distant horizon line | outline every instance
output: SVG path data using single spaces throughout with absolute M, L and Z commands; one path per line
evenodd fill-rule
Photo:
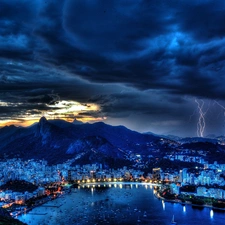
M 9 127 L 12 126 L 19 127 L 17 128 L 21 127 L 25 128 L 30 127 L 40 122 L 41 118 L 45 118 L 48 121 L 53 121 L 60 120 L 65 122 L 68 123 L 76 125 L 88 124 L 103 123 L 107 125 L 116 127 L 119 126 L 123 126 L 128 129 L 132 131 L 133 131 L 137 132 L 141 134 L 151 134 L 156 136 L 165 137 L 169 138 L 170 136 L 181 139 L 190 138 L 195 139 L 193 138 L 208 139 L 214 139 L 220 137 L 225 137 L 225 136 L 221 134 L 221 135 L 210 134 L 203 137 L 193 136 L 180 136 L 172 134 L 159 134 L 149 131 L 144 132 L 140 132 L 136 130 L 131 129 L 126 126 L 121 124 L 119 125 L 115 125 L 109 124 L 103 121 L 96 121 L 91 123 L 90 121 L 86 122 L 81 122 L 83 121 L 77 120 L 75 117 L 73 121 L 68 121 L 62 118 L 56 118 L 52 119 L 52 118 L 49 119 L 44 116 L 41 116 L 38 121 L 36 121 L 29 125 L 17 125 L 12 123 L 8 124 L 10 125 L 0 126 L 0 130 L 1 129 L 5 127 Z M 74 124 L 74 121 L 81 123 L 82 124 Z M 213 136 L 215 137 L 212 137 Z

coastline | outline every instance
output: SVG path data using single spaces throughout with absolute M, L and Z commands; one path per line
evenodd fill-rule
M 37 204 L 28 208 L 25 209 L 27 210 L 17 212 L 15 215 L 10 215 L 13 217 L 11 218 L 16 218 L 21 215 L 24 214 L 28 213 L 34 209 L 35 208 L 47 203 L 56 199 L 64 195 L 65 194 L 60 194 L 62 195 L 59 195 L 53 199 L 49 198 L 44 200 L 45 201 L 40 202 Z
M 157 197 L 159 199 L 163 200 L 164 202 L 177 203 L 183 205 L 190 205 L 197 208 L 210 208 L 216 210 L 225 212 L 225 208 L 222 208 L 214 207 L 211 205 L 204 204 L 202 205 L 193 204 L 190 202 L 182 202 L 178 200 L 177 201 L 175 200 L 171 200 L 164 198 L 157 193 L 159 192 L 155 192 L 154 194 L 156 198 Z
M 190 205 L 197 208 L 208 208 L 223 212 L 225 212 L 225 208 L 222 208 L 214 207 L 211 205 L 205 205 L 207 204 L 201 205 L 193 204 L 190 202 L 182 202 L 179 200 L 173 200 L 167 199 L 159 195 L 157 191 L 155 192 L 153 192 L 155 197 L 165 202 L 176 203 L 183 205 Z M 121 185 L 119 184 L 126 185 L 126 184 L 133 185 L 151 185 L 155 186 L 155 184 L 148 183 L 144 182 L 102 182 L 98 183 L 94 182 L 95 183 L 88 183 L 80 184 L 80 186 L 93 185 L 97 185 L 112 184 L 110 185 L 116 184 Z M 33 209 L 42 205 L 49 202 L 49 201 L 53 201 L 58 198 L 62 197 L 65 195 L 70 194 L 70 192 L 65 191 L 64 193 L 59 195 L 53 199 L 50 198 L 36 205 L 26 209 L 25 211 L 22 211 L 17 214 L 12 216 L 14 218 L 22 214 L 29 213 Z
M 123 212 L 129 217 L 129 213 L 136 217 L 134 219 L 136 222 L 139 214 L 142 221 L 142 216 L 146 209 L 148 219 L 149 219 L 156 214 L 154 210 L 156 206 L 159 211 L 159 215 L 163 215 L 162 220 L 164 224 L 168 224 L 173 214 L 175 215 L 176 221 L 182 221 L 183 217 L 192 222 L 188 224 L 195 224 L 195 213 L 200 216 L 197 219 L 198 223 L 201 223 L 201 218 L 204 214 L 205 221 L 213 217 L 213 212 L 209 209 L 198 210 L 188 206 L 184 207 L 167 202 L 167 204 L 162 202 L 161 198 L 157 198 L 157 192 L 148 183 L 145 188 L 145 183 L 134 183 L 137 185 L 132 185 L 128 183 L 124 183 L 120 182 L 117 186 L 112 185 L 111 188 L 100 190 L 102 189 L 92 188 L 92 185 L 96 185 L 96 183 L 92 183 L 89 187 L 77 189 L 72 189 L 71 194 L 65 194 L 61 197 L 54 199 L 57 201 L 51 201 L 41 206 L 36 208 L 25 215 L 23 214 L 18 217 L 19 220 L 28 224 L 29 221 L 36 220 L 38 224 L 47 224 L 46 221 L 54 221 L 48 224 L 51 225 L 55 225 L 57 220 L 68 222 L 63 224 L 70 224 L 71 221 L 76 222 L 81 219 L 84 219 L 85 224 L 91 224 L 86 221 L 92 219 L 97 219 L 98 215 L 96 213 L 102 214 L 102 219 L 116 220 L 115 216 L 117 217 L 122 216 L 121 211 L 116 211 L 121 207 L 122 210 L 127 209 Z M 45 205 L 59 205 L 64 204 L 59 208 L 45 208 Z M 220 221 L 221 217 L 223 217 L 223 211 L 218 213 L 219 217 L 215 215 L 215 221 Z M 108 188 L 112 183 L 102 183 Z M 148 200 L 149 204 L 143 204 L 143 199 Z M 141 199 L 136 197 L 136 194 L 141 196 L 146 198 Z M 112 214 L 111 207 L 117 214 L 117 215 Z M 137 214 L 132 213 L 136 210 L 138 208 Z M 114 218 L 110 219 L 111 213 Z M 70 215 L 70 211 L 72 216 L 68 217 L 67 215 Z M 146 220 L 145 216 L 142 223 Z M 125 187 L 126 184 L 131 187 Z M 105 199 L 109 196 L 109 200 Z M 46 215 L 41 214 L 47 212 Z M 220 225 L 224 223 L 216 223 Z M 121 183 L 124 187 L 122 189 Z M 168 217 L 168 211 L 170 216 Z M 175 203 L 179 202 L 173 201 Z

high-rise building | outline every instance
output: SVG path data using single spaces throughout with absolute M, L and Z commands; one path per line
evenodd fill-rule
M 186 182 L 187 178 L 187 168 L 182 168 L 184 169 L 180 170 L 179 175 L 179 182 Z
M 71 176 L 71 170 L 68 170 L 68 182 L 71 182 L 72 181 Z
M 153 176 L 153 180 L 160 180 L 161 176 L 160 177 L 161 169 L 162 168 L 153 168 L 152 172 Z

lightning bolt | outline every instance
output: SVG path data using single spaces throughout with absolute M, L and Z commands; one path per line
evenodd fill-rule
M 202 137 L 204 136 L 205 124 L 205 116 L 208 110 L 204 111 L 206 112 L 203 111 L 204 105 L 205 104 L 203 100 L 202 99 L 200 103 L 196 98 L 195 101 L 196 102 L 198 107 L 199 117 L 197 125 L 197 135 L 198 137 Z

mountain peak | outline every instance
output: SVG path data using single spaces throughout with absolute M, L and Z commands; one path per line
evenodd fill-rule
M 17 128 L 15 125 L 11 124 L 12 125 L 7 125 L 4 127 L 0 128 L 1 129 L 13 129 Z
M 47 121 L 47 119 L 43 116 L 42 116 L 39 121 L 40 124 L 46 123 Z
M 83 123 L 75 118 L 72 123 L 76 125 L 80 124 L 84 124 Z
M 47 138 L 50 134 L 50 125 L 46 118 L 44 116 L 42 117 L 41 117 L 38 124 L 37 125 L 36 132 L 36 136 L 44 138 Z

